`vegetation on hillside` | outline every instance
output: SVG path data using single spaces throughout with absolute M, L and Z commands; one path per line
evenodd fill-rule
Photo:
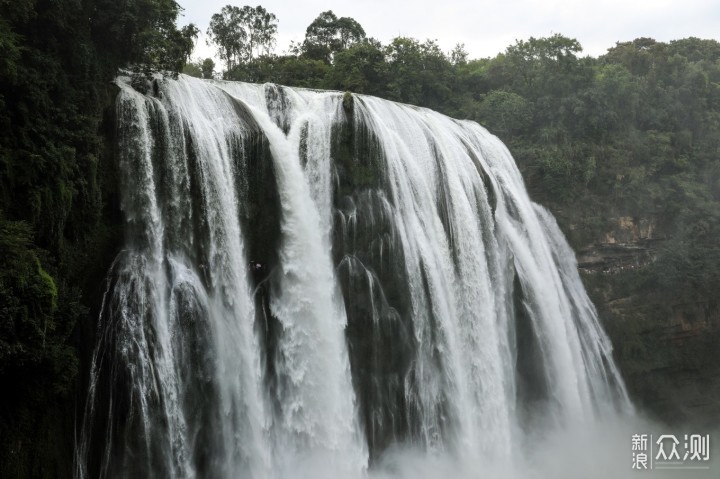
M 86 318 L 119 236 L 112 151 L 108 151 L 102 135 L 112 136 L 112 111 L 103 125 L 104 110 L 113 104 L 111 81 L 121 67 L 142 75 L 160 71 L 180 71 L 192 48 L 197 29 L 191 25 L 178 30 L 175 21 L 181 9 L 174 0 L 85 0 L 59 2 L 47 0 L 0 0 L 0 381 L 4 386 L 0 401 L 0 477 L 53 477 L 68 475 L 72 461 L 72 444 L 79 341 L 71 337 L 77 326 L 92 327 Z

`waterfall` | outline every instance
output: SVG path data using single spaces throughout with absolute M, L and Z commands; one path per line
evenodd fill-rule
M 75 477 L 350 478 L 372 475 L 384 456 L 396 448 L 410 448 L 428 456 L 463 458 L 509 458 L 534 430 L 592 421 L 633 410 L 612 358 L 611 347 L 578 275 L 574 255 L 551 215 L 529 199 L 519 172 L 506 146 L 476 123 L 455 120 L 429 110 L 358 95 L 180 77 L 176 80 L 158 79 L 150 93 L 139 93 L 124 76 L 117 79 L 116 138 L 126 239 L 108 274 L 89 370 L 89 385 L 76 442 Z

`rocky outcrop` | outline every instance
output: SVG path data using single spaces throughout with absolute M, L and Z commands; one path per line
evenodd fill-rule
M 623 271 L 640 269 L 654 260 L 656 248 L 663 242 L 664 238 L 655 236 L 656 229 L 654 220 L 645 218 L 636 219 L 631 217 L 623 216 L 610 219 L 614 227 L 605 233 L 601 239 L 580 249 L 577 256 L 578 266 L 582 272 L 590 274 L 599 273 L 615 273 Z
M 645 269 L 655 262 L 661 250 L 666 244 L 666 238 L 658 235 L 653 220 L 619 217 L 613 222 L 614 227 L 605 233 L 600 240 L 579 250 L 577 255 L 579 268 L 587 289 L 597 308 L 604 326 L 614 345 L 614 356 L 625 380 L 632 398 L 640 410 L 669 425 L 705 428 L 716 427 L 720 422 L 720 353 L 717 347 L 720 342 L 720 299 L 699 293 L 662 294 L 650 284 L 643 283 Z
M 715 299 L 701 299 L 685 302 L 669 302 L 667 298 L 634 296 L 611 300 L 598 304 L 607 331 L 615 347 L 615 357 L 625 379 L 629 392 L 640 409 L 671 425 L 694 426 L 704 428 L 716 427 L 720 422 L 720 354 L 716 345 L 720 342 L 720 303 Z

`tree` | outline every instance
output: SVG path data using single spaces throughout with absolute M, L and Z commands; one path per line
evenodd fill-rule
M 240 8 L 228 4 L 220 12 L 213 15 L 207 32 L 209 43 L 213 43 L 217 46 L 218 56 L 226 62 L 226 67 L 228 71 L 240 63 L 247 62 L 260 55 L 269 55 L 275 44 L 275 36 L 277 32 L 277 19 L 275 15 L 268 12 L 261 6 L 255 7 L 245 6 Z
M 337 51 L 342 51 L 359 42 L 366 38 L 365 32 L 361 25 L 355 20 L 349 17 L 339 17 L 335 23 L 337 39 Z
M 192 23 L 178 30 L 174 28 L 165 30 L 149 31 L 144 42 L 146 46 L 143 53 L 142 62 L 137 64 L 139 68 L 135 69 L 148 76 L 155 71 L 162 70 L 173 72 L 181 70 L 191 53 L 199 31 Z
M 453 49 L 450 54 L 450 60 L 453 65 L 465 65 L 468 60 L 468 53 L 465 48 L 465 44 L 458 43 Z
M 552 70 L 556 72 L 565 71 L 577 63 L 577 58 L 575 54 L 582 51 L 582 47 L 577 40 L 557 34 L 550 37 L 537 39 L 531 36 L 527 41 L 517 40 L 515 44 L 506 48 L 505 59 L 509 66 L 514 70 L 515 76 L 521 78 L 525 88 L 533 88 L 537 77 L 547 78 L 541 73 Z
M 118 189 L 111 137 L 114 129 L 111 112 L 116 89 L 111 82 L 121 67 L 140 74 L 181 70 L 193 45 L 194 27 L 177 28 L 176 21 L 180 8 L 174 0 L 76 0 L 70 1 L 0 0 L 0 381 L 4 386 L 0 404 L 0 477 L 71 477 L 72 468 L 74 421 L 61 420 L 82 394 L 83 380 L 77 379 L 78 356 L 88 352 L 82 345 L 85 331 L 96 330 L 89 312 L 98 295 L 97 289 L 119 247 L 121 215 L 117 205 Z
M 292 55 L 262 57 L 237 66 L 224 74 L 224 79 L 260 83 L 269 82 L 300 87 L 320 89 L 326 87 L 325 79 L 332 67 L 322 61 L 303 58 Z
M 395 100 L 436 109 L 448 109 L 454 80 L 454 70 L 448 59 L 434 40 L 426 40 L 423 44 L 414 38 L 397 37 L 384 49 L 387 62 L 389 95 Z
M 183 68 L 182 73 L 186 75 L 198 78 L 202 78 L 202 72 L 201 67 L 199 61 L 189 61 Z
M 329 71 L 327 86 L 332 89 L 347 90 L 355 92 L 381 96 L 386 96 L 387 72 L 387 67 L 382 47 L 379 42 L 369 39 L 353 45 L 349 48 L 339 52 L 335 55 L 333 68 Z
M 660 59 L 664 61 L 666 57 L 666 49 L 667 45 L 650 38 L 643 37 L 636 39 L 631 42 L 617 42 L 615 46 L 609 49 L 607 53 L 603 58 L 604 62 L 619 64 L 623 65 L 629 72 L 636 76 L 647 75 L 656 64 L 656 60 Z
M 202 74 L 202 78 L 209 79 L 213 78 L 215 65 L 214 61 L 210 58 L 206 58 L 202 63 L 200 67 Z
M 275 37 L 277 33 L 277 19 L 275 15 L 266 11 L 262 6 L 258 6 L 253 9 L 250 9 L 249 14 L 252 24 L 250 31 L 250 36 L 251 50 L 255 50 L 258 56 L 269 55 L 274 47 L 276 42 Z
M 183 69 L 182 73 L 194 77 L 208 79 L 213 78 L 214 72 L 214 68 L 215 64 L 211 58 L 207 58 L 203 60 L 198 59 L 194 61 L 188 62 Z
M 226 67 L 229 71 L 233 66 L 242 60 L 247 39 L 247 33 L 242 26 L 242 14 L 238 7 L 228 5 L 223 7 L 220 13 L 212 15 L 207 34 L 209 38 L 209 43 L 215 43 L 217 47 L 218 56 L 226 62 Z
M 306 58 L 320 60 L 331 63 L 335 54 L 348 48 L 352 45 L 366 39 L 366 34 L 361 25 L 354 19 L 347 17 L 338 17 L 330 10 L 320 14 L 306 29 L 306 36 L 301 48 L 302 55 Z
M 179 72 L 190 55 L 199 31 L 193 23 L 179 29 L 176 25 L 176 20 L 182 9 L 174 0 L 96 0 L 76 3 L 81 4 L 87 3 L 89 11 L 84 20 L 88 17 L 94 44 L 105 53 L 107 64 L 118 63 L 139 73 L 148 74 L 158 71 Z
M 530 106 L 524 98 L 516 93 L 499 90 L 494 90 L 487 93 L 480 104 L 479 113 L 479 121 L 485 125 L 492 131 L 497 134 L 515 134 L 521 131 L 531 123 L 532 119 L 532 111 Z

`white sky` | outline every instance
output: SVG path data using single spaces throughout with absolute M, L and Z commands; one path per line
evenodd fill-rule
M 205 33 L 211 16 L 227 4 L 239 6 L 260 4 L 278 17 L 277 54 L 287 50 L 291 40 L 302 42 L 306 27 L 323 11 L 332 10 L 338 16 L 350 16 L 362 25 L 368 35 L 377 38 L 384 44 L 400 34 L 422 40 L 435 38 L 446 53 L 457 43 L 464 43 L 471 58 L 491 57 L 502 51 L 517 39 L 548 36 L 557 33 L 577 39 L 583 45 L 585 55 L 599 56 L 618 41 L 627 41 L 640 37 L 650 37 L 663 42 L 688 37 L 720 39 L 720 0 L 441 0 L 310 0 L 306 1 L 280 0 L 177 0 L 185 10 L 178 23 L 182 25 L 193 22 Z M 205 36 L 201 34 L 192 58 L 214 56 L 214 48 L 206 45 Z

